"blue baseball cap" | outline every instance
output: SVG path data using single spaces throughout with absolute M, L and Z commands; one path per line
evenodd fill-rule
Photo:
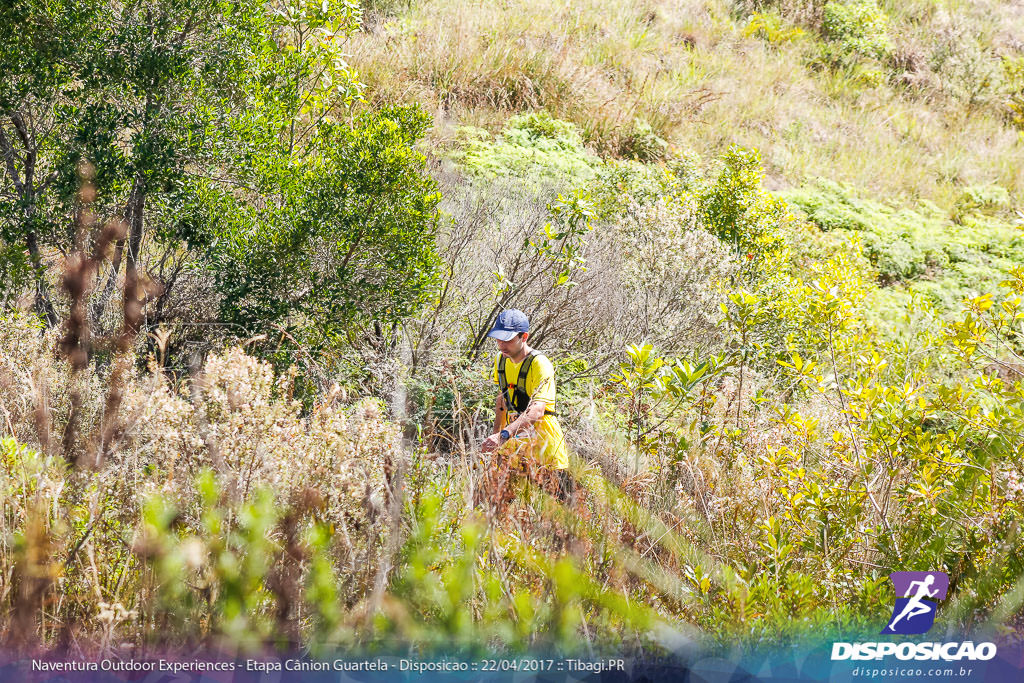
M 508 309 L 499 314 L 492 328 L 487 336 L 495 338 L 503 341 L 507 341 L 515 337 L 517 334 L 529 331 L 529 321 L 527 315 L 518 309 Z

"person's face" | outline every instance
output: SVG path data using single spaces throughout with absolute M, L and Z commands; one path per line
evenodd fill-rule
M 509 358 L 517 357 L 526 343 L 528 333 L 521 333 L 507 341 L 495 339 L 498 348 L 502 355 Z

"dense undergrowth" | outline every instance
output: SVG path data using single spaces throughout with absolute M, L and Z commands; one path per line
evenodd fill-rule
M 937 623 L 949 632 L 1017 632 L 1024 574 L 1018 534 L 1024 507 L 1024 274 L 1019 220 L 1018 98 L 1011 15 L 929 3 L 832 2 L 499 4 L 456 7 L 426 0 L 410 3 L 282 4 L 273 20 L 216 13 L 219 45 L 237 46 L 239 25 L 267 29 L 254 65 L 221 82 L 178 92 L 151 130 L 120 117 L 116 146 L 84 115 L 60 121 L 45 144 L 24 146 L 56 180 L 27 194 L 17 165 L 5 178 L 0 336 L 0 629 L 12 648 L 128 656 L 165 649 L 332 652 L 687 652 L 690 647 L 781 645 L 836 633 L 877 633 L 892 604 L 891 570 L 945 570 L 951 586 Z M 577 496 L 567 504 L 554 497 L 550 473 L 478 451 L 493 422 L 491 320 L 511 306 L 530 312 L 533 342 L 558 368 L 557 407 L 569 441 Z M 209 86 L 221 97 L 200 110 L 209 149 L 170 134 Z M 76 79 L 58 72 L 60 112 L 100 112 Z M 5 80 L 4 127 L 44 97 Z M 224 58 L 196 35 L 188 65 Z M 137 94 L 132 73 L 88 86 Z M 99 155 L 71 170 L 53 149 Z M 420 108 L 390 106 L 415 99 L 437 109 L 433 124 Z M 92 40 L 112 40 L 99 14 Z M 294 84 L 274 100 L 264 84 Z M 154 139 L 175 162 L 161 167 Z M 356 75 L 335 43 L 348 44 Z
M 169 377 L 159 368 L 160 340 L 147 369 L 117 376 L 110 367 L 75 368 L 52 357 L 57 330 L 43 331 L 31 315 L 7 314 L 3 332 L 4 540 L 8 638 L 85 652 L 132 653 L 158 646 L 396 650 L 492 651 L 675 650 L 724 638 L 779 643 L 810 634 L 871 629 L 887 612 L 890 569 L 942 569 L 952 576 L 951 602 L 941 618 L 949 629 L 1004 623 L 1020 607 L 1005 597 L 1023 574 L 1015 536 L 1024 496 L 1020 363 L 1021 271 L 951 315 L 913 298 L 898 329 L 880 327 L 870 302 L 881 293 L 871 261 L 856 245 L 824 257 L 830 233 L 801 222 L 760 188 L 757 157 L 733 149 L 710 179 L 683 165 L 638 179 L 588 209 L 579 204 L 581 251 L 600 242 L 589 222 L 620 221 L 631 249 L 617 252 L 641 288 L 631 296 L 655 296 L 668 268 L 692 269 L 698 256 L 687 251 L 701 232 L 741 258 L 725 269 L 701 271 L 699 282 L 712 290 L 702 344 L 667 334 L 658 347 L 640 341 L 625 354 L 589 355 L 570 319 L 549 332 L 566 353 L 552 353 L 566 378 L 576 369 L 591 378 L 562 382 L 559 398 L 573 445 L 579 498 L 568 508 L 546 493 L 544 472 L 523 473 L 474 450 L 474 425 L 487 424 L 489 351 L 464 359 L 461 381 L 444 369 L 457 351 L 439 345 L 409 385 L 414 413 L 397 425 L 385 406 L 340 386 L 303 402 L 294 394 L 299 364 L 284 373 L 234 347 L 212 355 L 192 376 Z M 536 295 L 547 300 L 564 288 L 575 305 L 585 305 L 593 262 L 565 261 L 564 247 L 554 265 L 582 281 L 549 284 Z M 435 302 L 434 324 L 462 318 Z M 477 289 L 449 282 L 462 306 Z M 123 396 L 112 416 L 108 396 Z M 549 210 L 565 214 L 572 198 Z

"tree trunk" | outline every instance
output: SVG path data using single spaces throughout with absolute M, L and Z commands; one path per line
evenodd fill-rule
M 30 230 L 26 234 L 26 243 L 29 251 L 32 264 L 35 282 L 35 302 L 34 306 L 36 313 L 44 319 L 48 327 L 57 326 L 58 320 L 56 312 L 49 295 L 49 289 L 35 232 Z
M 124 326 L 126 332 L 137 333 L 142 323 L 142 309 L 141 284 L 138 271 L 138 260 L 140 255 L 143 227 L 143 218 L 145 203 L 145 185 L 141 177 L 137 177 L 136 184 L 135 204 L 132 210 L 129 228 L 124 294 L 125 302 L 124 308 L 125 314 Z
M 35 170 L 37 153 L 34 137 L 21 114 L 17 111 L 9 113 L 8 117 L 14 128 L 15 136 L 20 142 L 24 150 L 22 173 L 18 173 L 17 157 L 12 142 L 0 126 L 0 150 L 8 173 L 19 197 L 23 216 L 23 233 L 32 264 L 35 287 L 35 310 L 45 321 L 50 328 L 58 323 L 57 316 L 49 294 L 49 287 L 46 281 L 38 239 L 33 223 L 36 205 Z
M 110 272 L 100 296 L 93 308 L 92 314 L 94 326 L 98 329 L 100 321 L 116 289 L 116 283 L 125 251 L 125 239 L 121 238 L 116 243 L 115 250 Z M 126 205 L 124 217 L 131 233 L 130 237 L 134 240 L 137 231 L 136 251 L 141 240 L 143 209 L 145 198 L 142 176 L 137 174 Z

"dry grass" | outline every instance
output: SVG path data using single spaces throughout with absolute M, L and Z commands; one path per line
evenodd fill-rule
M 969 109 L 940 83 L 911 88 L 901 81 L 870 86 L 850 72 L 812 71 L 806 64 L 813 37 L 774 46 L 743 34 L 745 19 L 735 17 L 729 4 L 712 0 L 586 0 L 539 3 L 533 0 L 463 3 L 423 0 L 404 13 L 352 39 L 353 62 L 368 85 L 370 101 L 420 101 L 435 112 L 434 142 L 450 143 L 454 124 L 469 123 L 496 129 L 510 113 L 541 108 L 579 125 L 590 145 L 603 154 L 630 156 L 638 120 L 646 121 L 657 135 L 680 147 L 711 156 L 733 142 L 761 149 L 775 185 L 796 185 L 815 175 L 853 183 L 876 195 L 902 200 L 927 198 L 947 205 L 962 185 L 998 183 L 1019 199 L 1024 189 L 1020 134 L 1005 123 L 996 94 L 986 106 Z M 1004 3 L 951 3 L 944 9 L 925 2 L 891 10 L 894 34 L 909 51 L 933 49 L 941 28 L 959 31 L 995 56 L 1019 50 L 1024 13 L 1011 11 Z
M 28 316 L 0 317 L 0 564 L 0 639 L 27 650 L 55 646 L 79 652 L 105 652 L 123 641 L 129 652 L 142 644 L 153 625 L 156 587 L 147 577 L 142 511 L 146 500 L 157 495 L 178 509 L 181 529 L 200 530 L 197 475 L 206 468 L 214 470 L 227 506 L 243 505 L 269 486 L 279 506 L 306 499 L 316 500 L 316 517 L 334 528 L 330 557 L 340 573 L 339 600 L 344 604 L 360 599 L 374 582 L 388 528 L 389 477 L 400 465 L 398 431 L 372 399 L 343 405 L 334 390 L 304 416 L 289 393 L 294 374 L 275 375 L 270 366 L 235 349 L 209 356 L 200 374 L 176 388 L 151 364 L 150 372 L 129 371 L 119 377 L 90 363 L 76 373 L 54 353 L 57 330 L 44 334 Z M 112 427 L 104 444 L 105 459 L 66 456 L 61 437 L 72 414 L 75 391 L 82 397 L 72 455 L 88 453 L 106 424 Z M 124 398 L 116 414 L 107 414 L 104 399 L 113 381 Z
M 637 117 L 645 119 L 656 132 L 666 132 L 681 126 L 699 105 L 705 90 L 676 81 L 677 66 L 689 60 L 687 46 L 697 40 L 692 32 L 712 21 L 705 10 L 688 13 L 672 10 L 674 3 L 621 0 L 616 3 L 531 3 L 527 2 L 455 4 L 436 2 L 421 3 L 406 16 L 355 38 L 353 59 L 375 100 L 415 100 L 430 104 L 442 118 L 451 116 L 478 123 L 498 123 L 507 112 L 544 108 L 581 126 L 586 136 L 605 152 L 617 153 L 627 143 Z

